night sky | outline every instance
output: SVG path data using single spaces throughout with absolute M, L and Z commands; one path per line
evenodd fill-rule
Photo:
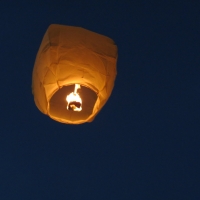
M 61 0 L 53 1 L 5 1 L 0 2 L 0 22 L 1 26 L 0 37 L 1 50 L 0 59 L 1 90 L 0 108 L 0 200 L 164 200 L 200 200 L 200 195 L 200 92 L 200 0 L 178 0 L 130 1 L 126 0 L 120 1 L 74 1 Z M 50 24 L 59 24 L 82 27 L 107 36 L 113 39 L 118 47 L 117 77 L 111 97 L 92 123 L 87 123 L 80 125 L 69 125 L 56 122 L 39 111 L 35 105 L 31 89 L 33 68 L 37 52 L 45 32 Z

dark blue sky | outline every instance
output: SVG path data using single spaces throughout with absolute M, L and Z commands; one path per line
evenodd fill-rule
M 68 1 L 64 0 L 52 1 L 18 1 L 3 1 L 0 5 L 0 22 L 1 26 L 0 37 L 1 50 L 0 59 L 1 76 L 0 121 L 0 200 L 7 200 L 65 200 L 123 200 L 181 200 L 185 199 L 194 200 L 200 199 L 200 145 L 200 78 L 200 4 L 199 0 L 166 1 L 162 0 L 148 1 Z M 110 37 L 115 41 L 118 47 L 118 73 L 114 90 L 108 102 L 93 122 L 77 126 L 58 123 L 39 112 L 34 103 L 31 91 L 32 71 L 36 55 L 43 36 L 48 26 L 53 23 L 66 25 L 79 26 Z

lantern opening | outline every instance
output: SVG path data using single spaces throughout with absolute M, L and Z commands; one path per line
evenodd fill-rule
M 64 86 L 55 92 L 52 96 L 49 101 L 48 112 L 50 116 L 54 118 L 58 118 L 70 121 L 81 120 L 86 120 L 93 112 L 94 107 L 98 97 L 96 92 L 89 88 L 83 85 L 80 85 L 82 89 L 78 90 L 78 94 L 80 95 L 82 101 L 81 105 L 77 102 L 71 102 L 72 106 L 74 104 L 77 108 L 82 107 L 82 111 L 77 112 L 70 110 L 70 106 L 69 104 L 69 109 L 67 109 L 68 104 L 66 100 L 66 96 L 72 92 L 73 93 L 75 86 L 73 85 L 75 84 L 71 85 Z
M 66 100 L 68 104 L 67 107 L 68 110 L 79 111 L 83 110 L 82 109 L 82 100 L 78 93 L 77 94 L 77 90 L 81 88 L 80 85 L 81 84 L 75 84 L 74 92 L 73 92 L 68 95 L 67 94 Z

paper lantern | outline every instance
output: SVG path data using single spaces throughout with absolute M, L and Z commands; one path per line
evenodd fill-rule
M 79 124 L 92 121 L 105 104 L 111 94 L 116 76 L 117 48 L 113 40 L 107 37 L 79 27 L 51 24 L 45 34 L 36 57 L 33 73 L 32 86 L 35 104 L 41 112 L 47 115 L 54 120 L 62 123 L 71 124 Z

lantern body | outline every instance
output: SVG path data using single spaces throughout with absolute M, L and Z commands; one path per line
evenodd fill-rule
M 92 121 L 105 104 L 111 94 L 116 76 L 117 48 L 112 39 L 107 37 L 87 30 L 79 27 L 66 26 L 53 24 L 49 26 L 43 38 L 41 45 L 37 54 L 33 71 L 32 87 L 35 103 L 39 110 L 53 119 L 59 122 L 70 124 L 79 124 Z M 79 112 L 70 111 L 66 109 L 66 96 L 73 91 L 74 84 L 81 84 L 80 95 L 83 102 L 83 110 Z

